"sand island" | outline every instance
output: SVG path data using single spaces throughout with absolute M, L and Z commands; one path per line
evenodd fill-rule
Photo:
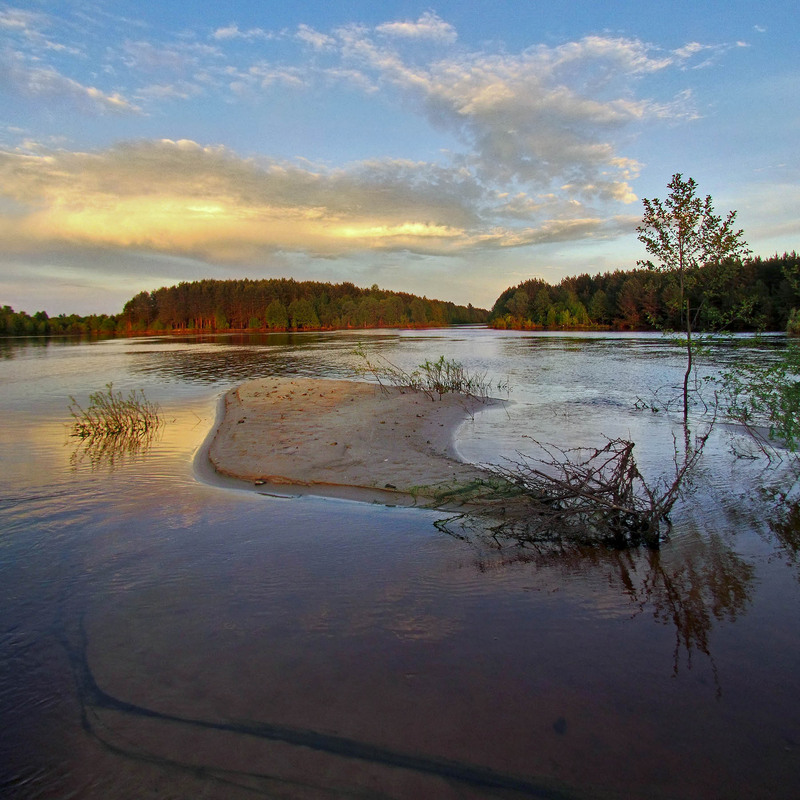
M 453 439 L 458 426 L 480 409 L 503 401 L 493 400 L 483 401 L 453 392 L 431 399 L 423 392 L 354 381 L 282 377 L 253 379 L 226 393 L 222 418 L 209 449 L 209 459 L 218 473 L 282 492 L 300 493 L 384 502 L 391 504 L 425 504 L 436 492 L 436 487 L 458 485 L 486 478 L 488 474 L 477 466 L 462 462 L 456 452 Z

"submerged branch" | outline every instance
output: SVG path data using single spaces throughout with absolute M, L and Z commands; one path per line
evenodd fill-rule
M 471 495 L 460 493 L 464 502 L 473 506 L 465 515 L 489 529 L 493 538 L 501 537 L 521 543 L 569 542 L 584 545 L 600 545 L 617 549 L 642 546 L 657 550 L 670 526 L 670 512 L 681 495 L 690 472 L 697 463 L 710 433 L 710 429 L 692 442 L 687 436 L 681 453 L 677 438 L 675 442 L 674 474 L 653 484 L 647 482 L 639 470 L 633 454 L 634 443 L 620 438 L 609 440 L 603 447 L 566 449 L 532 440 L 543 454 L 539 458 L 518 453 L 517 459 L 508 459 L 505 464 L 485 467 L 489 476 Z M 454 499 L 455 490 L 442 499 Z

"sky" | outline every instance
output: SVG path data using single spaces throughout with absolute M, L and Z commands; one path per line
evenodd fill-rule
M 797 58 L 800 19 L 795 0 L 680 1 L 515 0 L 399 1 L 145 0 L 27 0 L 0 6 L 0 303 L 33 313 L 116 313 L 137 292 L 204 278 L 272 278 L 350 282 L 490 308 L 502 290 L 534 277 L 557 284 L 564 276 L 633 268 L 646 254 L 636 235 L 644 198 L 664 197 L 674 172 L 693 178 L 721 215 L 733 210 L 754 254 L 766 257 L 800 246 L 800 63 Z

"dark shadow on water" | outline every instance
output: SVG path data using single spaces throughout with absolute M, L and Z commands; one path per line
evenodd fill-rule
M 339 377 L 343 375 L 331 375 L 331 365 L 320 366 L 321 356 L 315 352 L 258 350 L 248 348 L 202 352 L 186 351 L 146 353 L 135 359 L 133 369 L 138 373 L 174 381 L 207 384 L 238 382 L 256 378 L 294 374 L 306 377 Z M 352 378 L 352 371 L 346 374 Z
M 203 732 L 222 737 L 234 736 L 300 748 L 328 756 L 360 762 L 381 768 L 397 769 L 484 790 L 495 790 L 505 796 L 533 797 L 545 800 L 567 800 L 578 796 L 547 781 L 517 776 L 472 764 L 391 749 L 350 738 L 305 728 L 297 728 L 253 720 L 204 719 L 172 714 L 134 704 L 109 694 L 98 685 L 89 663 L 87 652 L 89 644 L 83 619 L 70 635 L 63 626 L 58 635 L 68 655 L 76 683 L 83 730 L 103 747 L 116 755 L 166 768 L 188 771 L 196 777 L 212 780 L 261 794 L 277 786 L 309 789 L 326 794 L 375 796 L 373 791 L 330 789 L 321 784 L 253 771 L 230 768 L 217 764 L 193 762 L 155 752 L 153 731 L 144 739 L 149 745 L 137 745 L 133 740 L 131 721 L 146 722 L 169 727 L 169 747 L 163 748 L 174 752 L 176 731 Z M 220 762 L 224 760 L 226 746 L 231 754 L 236 754 L 236 739 L 220 739 L 214 753 Z

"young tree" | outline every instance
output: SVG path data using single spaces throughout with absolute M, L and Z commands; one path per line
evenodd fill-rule
M 266 308 L 265 313 L 265 322 L 267 327 L 274 330 L 281 330 L 287 328 L 289 324 L 289 320 L 286 307 L 277 298 L 272 300 Z
M 743 238 L 743 231 L 734 229 L 736 211 L 731 211 L 724 220 L 715 214 L 710 194 L 703 199 L 696 194 L 697 184 L 692 178 L 684 180 L 680 173 L 676 173 L 668 185 L 671 194 L 664 201 L 643 199 L 644 211 L 642 223 L 637 229 L 639 239 L 656 262 L 646 261 L 639 262 L 648 268 L 672 275 L 677 283 L 677 299 L 679 315 L 686 337 L 687 364 L 683 384 L 683 407 L 684 421 L 688 419 L 689 392 L 688 387 L 693 365 L 693 329 L 700 303 L 693 308 L 690 290 L 696 285 L 700 269 L 709 265 L 716 266 L 746 257 L 750 252 Z
M 319 326 L 319 320 L 315 310 L 311 302 L 304 298 L 298 298 L 290 303 L 288 311 L 292 326 L 297 329 L 304 329 L 315 328 Z

